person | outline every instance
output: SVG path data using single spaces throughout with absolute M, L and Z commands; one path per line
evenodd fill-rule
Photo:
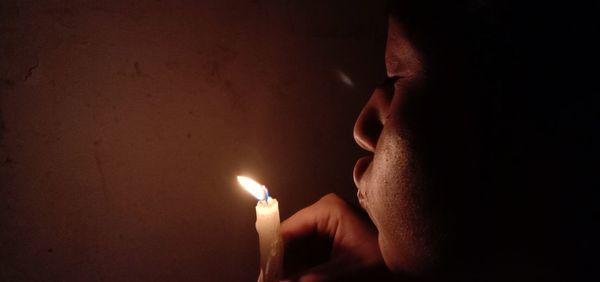
M 523 39 L 529 30 L 525 17 L 534 13 L 518 11 L 511 15 L 517 20 L 501 22 L 503 8 L 491 1 L 391 1 L 388 10 L 388 29 L 385 53 L 385 63 L 388 79 L 375 89 L 357 119 L 354 130 L 355 141 L 370 154 L 358 160 L 353 173 L 361 210 L 331 193 L 282 222 L 281 231 L 286 247 L 285 277 L 293 281 L 409 281 L 490 281 L 521 280 L 552 281 L 558 279 L 555 260 L 544 259 L 565 253 L 556 241 L 561 232 L 550 232 L 547 222 L 557 213 L 550 210 L 558 177 L 551 179 L 543 175 L 560 173 L 546 150 L 551 144 L 542 140 L 553 137 L 537 130 L 528 119 L 545 118 L 547 113 L 532 106 L 523 97 L 539 97 L 530 87 L 524 68 L 531 63 L 518 61 L 526 57 L 516 51 L 536 47 L 543 42 L 522 40 L 517 49 L 509 40 Z M 545 106 L 552 108 L 554 102 L 546 102 Z M 555 97 L 550 90 L 544 94 Z

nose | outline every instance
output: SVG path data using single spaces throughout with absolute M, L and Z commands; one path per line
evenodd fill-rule
M 390 106 L 394 90 L 388 86 L 384 85 L 376 88 L 367 103 L 363 108 L 356 121 L 353 132 L 354 138 L 357 144 L 364 149 L 370 152 L 374 152 L 380 135 L 389 116 Z

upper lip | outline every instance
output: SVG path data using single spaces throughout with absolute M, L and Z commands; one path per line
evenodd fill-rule
M 356 187 L 360 189 L 360 186 L 361 180 L 372 160 L 373 156 L 372 155 L 368 155 L 362 157 L 358 159 L 354 167 L 353 174 L 353 176 Z

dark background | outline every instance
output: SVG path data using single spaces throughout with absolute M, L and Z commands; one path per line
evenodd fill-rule
M 351 174 L 355 159 L 362 154 L 351 137 L 354 120 L 374 85 L 383 80 L 384 6 L 381 1 L 0 1 L 0 145 L 0 281 L 255 281 L 258 273 L 258 239 L 254 226 L 256 201 L 236 184 L 235 175 L 250 175 L 268 186 L 279 202 L 283 219 L 329 192 L 336 192 L 352 202 L 356 196 Z M 342 71 L 353 80 L 353 86 L 345 85 L 338 75 Z

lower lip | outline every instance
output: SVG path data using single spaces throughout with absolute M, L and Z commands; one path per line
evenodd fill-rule
M 353 174 L 354 181 L 357 188 L 359 188 L 359 184 L 364 174 L 371 162 L 373 157 L 371 156 L 365 156 L 358 159 L 354 167 Z

